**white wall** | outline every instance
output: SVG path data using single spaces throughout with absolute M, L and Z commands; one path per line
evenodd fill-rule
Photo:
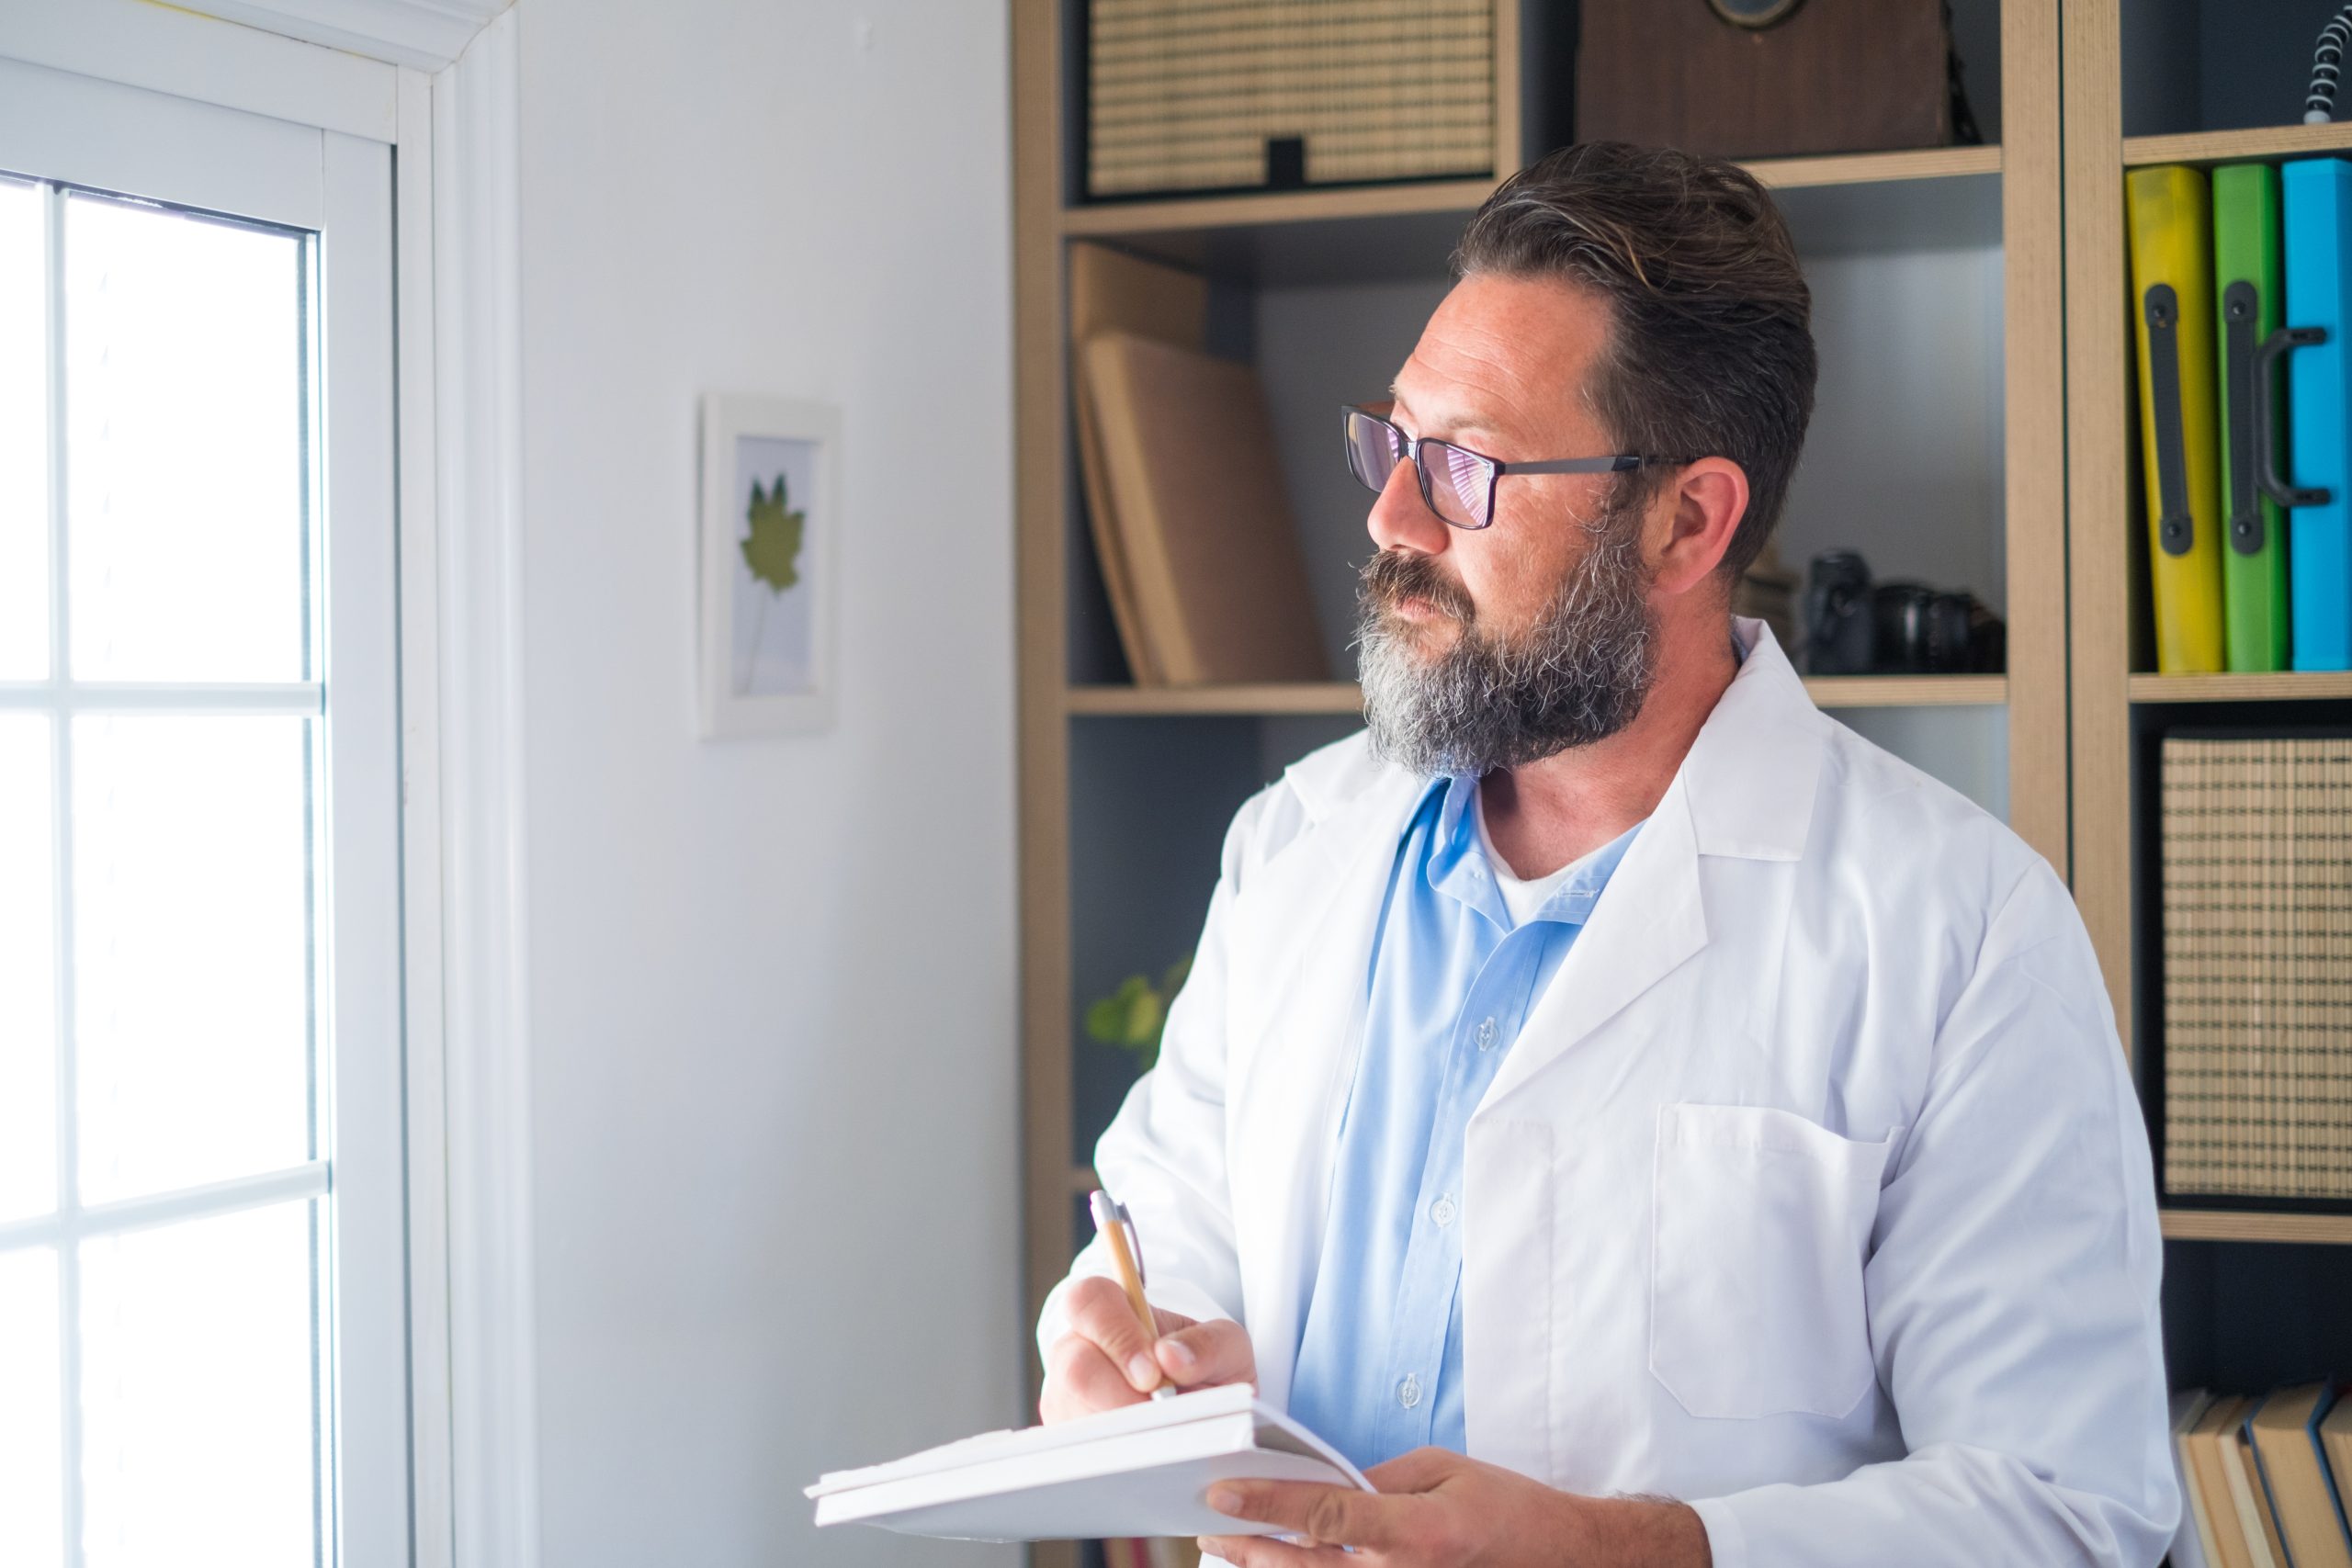
M 850 1530 L 814 1534 L 799 1488 L 818 1472 L 1023 1418 L 1017 1245 L 1007 25 L 1002 6 L 968 0 L 521 0 L 527 752 L 543 1556 L 548 1566 L 1013 1562 L 1012 1553 Z M 705 744 L 693 738 L 695 398 L 705 389 L 809 397 L 841 406 L 847 425 L 839 720 L 807 739 Z

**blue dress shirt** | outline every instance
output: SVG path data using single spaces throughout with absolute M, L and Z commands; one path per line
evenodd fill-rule
M 1400 842 L 1374 942 L 1364 1038 L 1339 1139 L 1321 1260 L 1296 1359 L 1289 1411 L 1363 1468 L 1426 1445 L 1465 1450 L 1460 1294 L 1464 1151 L 1468 1122 L 1541 992 L 1577 937 L 1639 827 L 1580 860 L 1528 921 L 1515 929 L 1477 831 L 1475 776 L 1433 780 Z

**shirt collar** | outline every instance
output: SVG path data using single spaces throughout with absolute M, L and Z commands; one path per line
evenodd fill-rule
M 1478 782 L 1476 774 L 1442 774 L 1428 782 L 1411 820 L 1429 823 L 1422 873 L 1430 888 L 1483 914 L 1505 931 L 1513 926 L 1480 837 L 1475 814 Z M 1641 829 L 1637 823 L 1612 840 L 1582 857 L 1530 919 L 1583 924 Z

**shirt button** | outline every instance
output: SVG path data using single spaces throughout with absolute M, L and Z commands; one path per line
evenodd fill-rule
M 1490 1017 L 1481 1021 L 1476 1032 L 1477 1046 L 1482 1052 L 1492 1049 L 1496 1042 L 1498 1031 L 1495 1020 Z
M 1450 1197 L 1442 1196 L 1431 1204 L 1430 1215 L 1434 1224 L 1442 1228 L 1448 1226 L 1453 1223 L 1458 1213 L 1456 1206 Z
M 1421 1397 L 1421 1388 L 1416 1375 L 1408 1374 L 1402 1381 L 1398 1390 L 1399 1402 L 1404 1408 L 1411 1409 L 1417 1406 Z

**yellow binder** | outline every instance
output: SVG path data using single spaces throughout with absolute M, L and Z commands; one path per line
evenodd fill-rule
M 2223 671 L 2222 493 L 2219 469 L 2211 204 L 2207 175 L 2199 169 L 2175 165 L 2132 170 L 2127 176 L 2133 312 L 2157 664 L 2164 674 Z

